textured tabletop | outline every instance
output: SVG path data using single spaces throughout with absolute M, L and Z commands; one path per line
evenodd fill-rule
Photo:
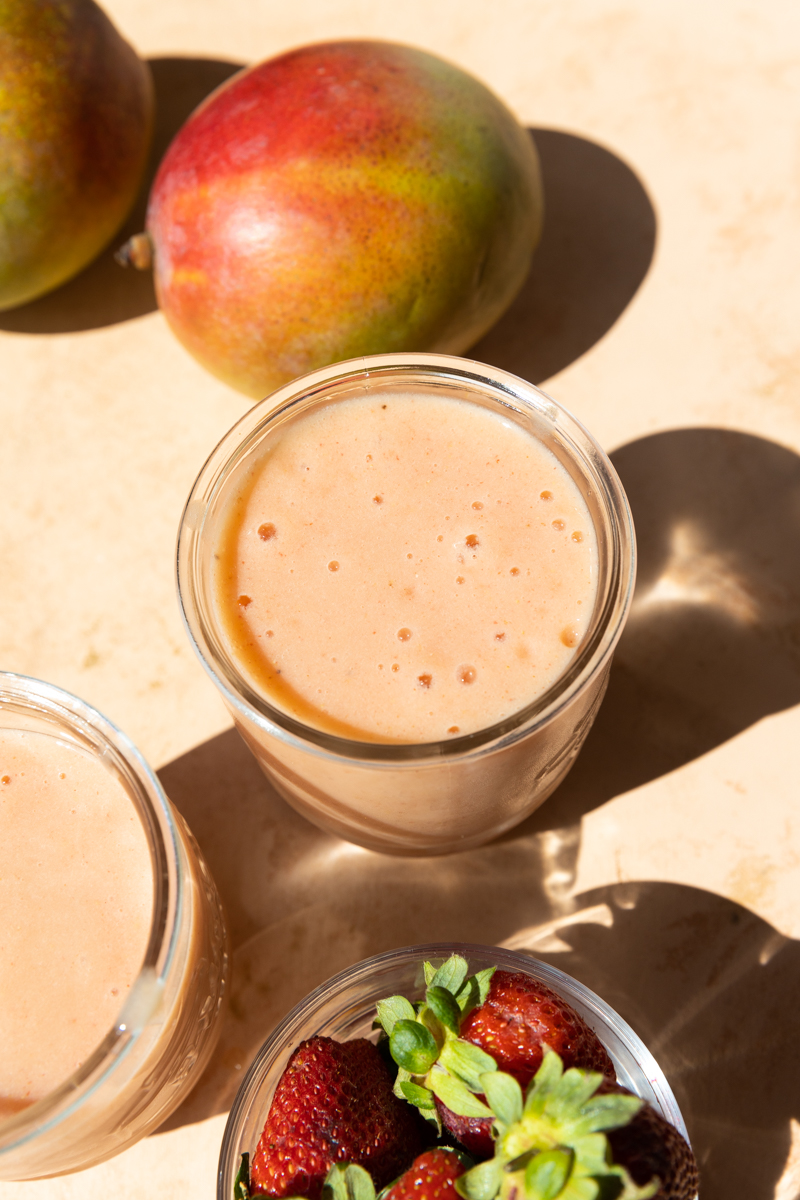
M 33 304 L 0 314 L 1 542 L 0 661 L 3 667 L 52 681 L 90 701 L 136 740 L 200 840 L 227 905 L 234 945 L 233 1000 L 216 1056 L 194 1093 L 161 1131 L 109 1163 L 62 1180 L 0 1185 L 0 1200 L 212 1199 L 225 1112 L 255 1048 L 288 1008 L 328 975 L 371 953 L 418 941 L 469 940 L 529 949 L 598 990 L 642 1034 L 672 1081 L 700 1161 L 703 1200 L 794 1200 L 800 1192 L 800 942 L 800 809 L 797 803 L 800 676 L 800 8 L 786 0 L 494 0 L 295 0 L 106 0 L 105 9 L 153 68 L 158 102 L 158 153 L 198 101 L 241 65 L 311 40 L 357 36 L 402 40 L 437 52 L 485 79 L 533 131 L 543 168 L 548 218 L 529 280 L 511 310 L 470 354 L 542 385 L 579 417 L 610 452 L 629 495 L 639 536 L 640 582 L 600 716 L 570 777 L 540 811 L 499 843 L 445 860 L 392 860 L 352 847 L 307 825 L 272 792 L 239 739 L 183 634 L 174 593 L 173 549 L 181 508 L 204 457 L 250 403 L 205 373 L 173 338 L 155 306 L 149 277 L 125 274 L 107 252 L 77 279 Z M 142 226 L 143 199 L 127 230 Z

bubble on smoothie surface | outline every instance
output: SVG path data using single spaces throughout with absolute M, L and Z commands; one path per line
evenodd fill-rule
M 547 502 L 553 500 L 553 493 L 548 490 L 545 490 L 540 493 L 540 499 Z
M 397 663 L 393 663 L 391 668 L 393 672 L 395 672 L 399 671 L 399 664 Z
M 5 773 L 0 779 L 3 785 L 8 785 L 11 781 L 11 777 Z
M 473 501 L 471 507 L 475 510 L 479 511 L 483 509 L 483 503 L 479 501 Z
M 460 683 L 467 685 L 474 683 L 477 676 L 477 671 L 473 666 L 466 664 L 461 666 L 457 670 L 457 677 Z
M 398 640 L 403 641 L 409 640 L 412 636 L 412 630 L 406 627 L 403 627 L 398 631 L 397 636 Z
M 579 543 L 583 541 L 583 532 L 577 530 L 572 533 L 571 537 L 574 542 Z
M 383 503 L 383 497 L 378 494 L 373 497 L 373 503 L 380 505 Z
M 566 524 L 562 519 L 557 519 L 552 522 L 552 526 L 554 530 L 561 531 L 566 528 Z
M 480 544 L 477 535 L 473 534 L 469 534 L 465 539 L 466 545 L 470 548 L 475 548 Z
M 335 572 L 339 570 L 340 566 L 339 562 L 335 560 L 331 560 L 327 565 L 329 572 Z
M 258 529 L 258 535 L 262 540 L 267 541 L 275 537 L 277 532 L 276 527 L 273 523 L 268 522 L 260 525 Z
M 513 576 L 518 576 L 520 573 L 519 568 L 515 567 L 511 568 L 509 573 Z
M 423 688 L 430 688 L 432 681 L 432 675 L 425 673 L 418 676 L 418 681 Z
M 575 627 L 570 625 L 565 627 L 562 631 L 560 637 L 563 644 L 570 648 L 574 647 L 578 642 L 579 638 L 578 633 Z
M 463 584 L 465 581 L 464 577 L 460 576 L 456 576 L 456 583 L 459 584 Z
M 455 725 L 449 727 L 447 731 L 450 734 L 456 734 L 460 732 L 459 726 Z
M 494 636 L 496 641 L 501 641 L 505 640 L 505 636 L 506 636 L 505 632 L 497 632 Z
M 238 598 L 238 602 L 241 607 L 247 607 L 251 602 L 251 597 L 245 594 L 241 594 Z

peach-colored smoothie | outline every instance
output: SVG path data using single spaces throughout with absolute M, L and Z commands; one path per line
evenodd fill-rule
M 215 598 L 232 657 L 256 691 L 291 715 L 322 730 L 364 741 L 426 743 L 484 729 L 513 715 L 548 689 L 562 675 L 591 619 L 597 583 L 597 540 L 589 512 L 576 484 L 549 448 L 517 424 L 464 398 L 382 391 L 320 409 L 288 425 L 248 474 L 231 501 L 216 549 Z
M 38 1100 L 67 1078 L 99 1044 L 113 1024 L 144 961 L 152 919 L 153 876 L 147 840 L 141 822 L 124 788 L 97 758 L 48 734 L 2 729 L 0 733 L 0 1119 Z

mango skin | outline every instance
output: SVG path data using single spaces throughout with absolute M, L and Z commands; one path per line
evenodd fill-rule
M 153 86 L 149 70 L 93 0 L 0 0 L 0 309 L 12 308 L 60 285 L 87 265 L 114 235 L 132 207 L 146 167 L 154 114 Z
M 500 317 L 523 283 L 542 227 L 543 201 L 538 159 L 530 138 L 504 104 L 476 78 L 427 52 L 386 42 L 354 41 L 309 45 L 250 68 L 224 84 L 195 111 L 173 141 L 156 175 L 146 223 L 153 244 L 156 294 L 169 325 L 189 352 L 214 375 L 253 398 L 262 397 L 292 378 L 329 363 L 372 353 L 422 351 L 462 354 Z

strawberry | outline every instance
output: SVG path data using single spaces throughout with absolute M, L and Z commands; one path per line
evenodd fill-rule
M 499 970 L 494 973 L 486 1001 L 466 1014 L 460 1026 L 459 1037 L 482 1048 L 494 1058 L 499 1069 L 512 1075 L 525 1090 L 541 1064 L 544 1044 L 559 1054 L 566 1067 L 579 1066 L 615 1079 L 613 1063 L 599 1038 L 575 1010 L 549 987 L 525 974 Z
M 497 1069 L 507 1072 L 525 1089 L 541 1065 L 544 1045 L 557 1052 L 567 1067 L 579 1066 L 615 1079 L 614 1065 L 598 1037 L 570 1005 L 545 985 L 524 974 L 488 970 L 468 979 L 466 961 L 455 954 L 436 971 L 426 963 L 426 999 L 416 1012 L 403 997 L 393 997 L 378 1004 L 378 1019 L 390 1037 L 390 1048 L 401 1069 L 397 1089 L 432 1119 L 437 1119 L 478 1160 L 493 1155 L 492 1112 L 479 1098 L 483 1091 L 475 1082 L 480 1073 Z M 415 1056 L 407 1050 L 414 1042 L 424 1043 L 427 1053 Z M 411 1021 L 417 1021 L 417 1031 L 409 1027 Z
M 459 1035 L 462 1039 L 480 1047 L 493 1057 L 499 1069 L 513 1076 L 524 1090 L 541 1064 L 544 1044 L 559 1054 L 566 1067 L 580 1067 L 597 1071 L 611 1079 L 615 1078 L 613 1063 L 597 1036 L 573 1008 L 550 988 L 526 975 L 498 970 L 493 975 L 488 996 L 483 1004 L 467 1013 L 460 1026 Z M 493 1150 L 490 1120 L 464 1117 L 452 1112 L 440 1101 L 437 1105 L 443 1123 L 450 1133 L 478 1159 L 491 1157 Z
M 435 1147 L 421 1154 L 398 1180 L 382 1193 L 381 1200 L 459 1200 L 454 1183 L 467 1169 L 470 1164 L 459 1152 L 448 1147 Z
M 613 1161 L 625 1167 L 634 1182 L 640 1186 L 656 1176 L 661 1181 L 653 1200 L 694 1200 L 698 1190 L 698 1169 L 693 1153 L 681 1134 L 647 1103 L 643 1103 L 641 1108 L 628 1124 L 609 1131 L 607 1135 Z M 619 1085 L 605 1080 L 598 1089 L 598 1094 L 613 1092 L 630 1095 Z
M 425 1126 L 416 1113 L 393 1094 L 391 1077 L 378 1049 L 364 1038 L 342 1043 L 320 1035 L 301 1043 L 293 1054 L 277 1086 L 262 1134 L 252 1161 L 249 1191 L 275 1197 L 298 1196 L 319 1200 L 327 1172 L 335 1164 L 351 1162 L 367 1169 L 379 1189 L 394 1179 L 423 1148 L 427 1140 Z
M 546 1050 L 542 1064 L 524 1096 L 515 1078 L 501 1071 L 484 1075 L 485 1092 L 495 1117 L 495 1157 L 476 1166 L 456 1182 L 456 1191 L 466 1200 L 581 1200 L 611 1195 L 621 1200 L 695 1200 L 698 1183 L 697 1167 L 689 1145 L 674 1128 L 642 1100 L 598 1073 L 575 1068 L 565 1070 L 558 1054 Z

